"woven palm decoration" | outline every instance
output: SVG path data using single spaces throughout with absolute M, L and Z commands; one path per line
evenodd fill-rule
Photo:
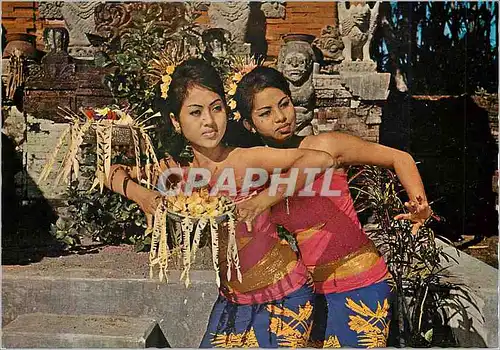
M 179 258 L 182 262 L 181 281 L 183 279 L 187 288 L 190 283 L 189 273 L 191 265 L 195 260 L 203 234 L 210 235 L 213 265 L 216 276 L 216 283 L 220 287 L 219 266 L 218 258 L 219 254 L 219 233 L 223 226 L 227 227 L 228 236 L 227 259 L 228 268 L 227 279 L 231 281 L 231 270 L 235 268 L 238 281 L 242 281 L 237 247 L 236 243 L 235 226 L 234 203 L 227 197 L 210 196 L 208 189 L 201 189 L 188 196 L 181 194 L 164 198 L 157 209 L 155 214 L 151 240 L 150 261 L 150 277 L 153 278 L 155 266 L 159 268 L 159 281 L 167 281 L 168 265 L 169 258 Z M 168 238 L 167 232 L 171 235 Z M 167 226 L 171 227 L 169 231 Z
M 66 108 L 59 107 L 59 114 L 69 121 L 69 127 L 63 131 L 53 152 L 47 161 L 38 179 L 38 183 L 46 180 L 51 173 L 58 154 L 65 142 L 69 137 L 69 147 L 66 153 L 55 181 L 55 185 L 59 184 L 62 180 L 68 183 L 72 174 L 78 179 L 80 162 L 79 155 L 79 149 L 83 142 L 85 134 L 95 133 L 97 148 L 97 160 L 95 176 L 92 189 L 99 186 L 102 193 L 111 166 L 112 150 L 112 137 L 114 128 L 125 128 L 129 130 L 134 146 L 134 150 L 137 169 L 140 169 L 140 158 L 141 154 L 145 155 L 146 160 L 145 173 L 147 178 L 142 180 L 140 170 L 137 174 L 138 181 L 146 183 L 150 188 L 153 171 L 160 171 L 158 160 L 156 156 L 147 130 L 155 125 L 146 126 L 146 122 L 152 118 L 159 116 L 159 113 L 153 114 L 152 110 L 147 111 L 135 119 L 125 112 L 119 109 L 113 109 L 108 107 L 100 109 L 80 109 L 80 115 Z

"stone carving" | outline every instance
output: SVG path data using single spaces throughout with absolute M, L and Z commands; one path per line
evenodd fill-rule
M 77 112 L 79 107 L 93 105 L 104 105 L 112 102 L 112 96 L 108 89 L 103 83 L 103 77 L 112 71 L 112 67 L 104 69 L 96 68 L 85 60 L 81 60 L 71 57 L 68 52 L 69 33 L 65 27 L 45 28 L 43 36 L 48 52 L 42 59 L 40 64 L 32 64 L 28 66 L 28 77 L 25 85 L 24 96 L 24 111 L 38 118 L 44 118 L 53 120 L 57 122 L 67 122 L 57 114 L 57 106 L 66 106 Z
M 61 11 L 61 9 L 62 5 L 63 7 L 64 1 L 42 1 L 44 2 L 39 2 L 39 6 L 38 8 L 41 20 L 42 19 L 63 19 L 63 15 Z
M 317 47 L 321 51 L 323 55 L 323 60 L 327 63 L 337 63 L 341 62 L 344 58 L 342 54 L 343 48 L 344 50 L 344 45 L 338 29 L 336 26 L 327 25 L 322 29 L 320 37 L 314 40 L 313 45 Z
M 63 28 L 46 28 L 43 35 L 44 37 L 45 49 L 50 53 L 63 52 L 67 52 L 68 47 L 69 43 L 69 34 L 67 30 Z
M 284 19 L 286 15 L 286 11 L 285 4 L 284 2 L 272 1 L 268 1 L 270 2 L 263 2 L 261 6 L 261 10 L 264 14 L 266 18 L 279 18 Z
M 149 3 L 139 2 L 129 3 L 107 2 L 98 5 L 95 10 L 96 32 L 107 39 L 112 40 L 125 34 L 142 23 L 153 22 L 154 25 L 163 27 L 167 33 L 173 32 L 183 25 L 187 24 L 186 15 L 186 6 L 182 3 L 165 2 L 161 3 L 153 2 Z M 191 6 L 194 11 L 196 6 Z
M 210 56 L 214 58 L 219 59 L 227 57 L 229 53 L 229 47 L 231 38 L 231 34 L 227 30 L 220 28 L 211 28 L 203 31 L 202 37 L 203 43 L 205 47 L 205 55 Z
M 74 76 L 75 70 L 75 64 L 73 64 L 67 50 L 68 48 L 69 34 L 66 28 L 59 27 L 57 28 L 45 28 L 43 35 L 44 41 L 48 52 L 42 59 L 40 65 L 29 65 L 29 71 L 28 82 L 32 83 L 35 81 L 66 81 Z
M 291 34 L 284 37 L 285 44 L 281 48 L 278 57 L 278 69 L 285 77 L 289 81 L 289 85 L 292 95 L 292 100 L 295 106 L 297 117 L 297 129 L 296 134 L 300 136 L 311 135 L 312 131 L 311 121 L 314 116 L 313 112 L 315 96 L 313 81 L 313 65 L 315 58 L 311 45 L 314 37 L 309 35 L 297 35 Z
M 93 50 L 86 36 L 87 33 L 95 33 L 94 11 L 99 3 L 98 1 L 82 2 L 58 1 L 56 2 L 40 2 L 39 9 L 41 18 L 48 19 L 64 19 L 66 26 L 69 31 L 69 53 L 74 56 L 79 57 L 86 57 L 93 56 Z
M 250 44 L 245 43 L 248 26 L 248 22 L 250 14 L 250 7 L 249 2 L 212 2 L 208 11 L 208 15 L 210 19 L 211 26 L 217 28 L 222 28 L 230 32 L 233 41 L 232 45 L 232 49 L 235 53 L 248 54 L 250 51 Z
M 70 41 L 70 46 L 80 47 L 82 46 L 87 47 L 91 45 L 85 34 L 88 33 L 95 33 L 95 29 L 94 12 L 99 2 L 95 1 L 89 2 L 64 2 L 64 4 L 61 8 L 61 12 L 63 16 L 66 25 L 69 31 Z
M 365 1 L 364 5 L 359 3 L 350 5 L 349 10 L 346 6 L 345 2 L 339 2 L 338 6 L 339 26 L 340 32 L 344 46 L 343 54 L 345 63 L 358 60 L 365 61 L 371 61 L 369 49 L 373 34 L 376 28 L 379 9 L 380 1 L 377 1 L 372 9 Z

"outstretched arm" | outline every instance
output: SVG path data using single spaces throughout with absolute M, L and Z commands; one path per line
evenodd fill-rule
M 276 168 L 286 170 L 282 177 L 290 177 L 294 171 L 298 172 L 293 193 L 303 188 L 309 178 L 305 170 L 311 168 L 317 168 L 322 172 L 335 165 L 333 159 L 327 152 L 305 149 L 278 149 L 263 147 L 255 147 L 241 150 L 241 163 L 248 167 L 261 168 L 272 174 Z M 251 224 L 255 217 L 264 211 L 280 201 L 285 197 L 285 190 L 284 186 L 279 186 L 275 194 L 271 192 L 272 186 L 265 191 L 262 191 L 259 195 L 244 202 L 238 204 L 238 215 L 240 220 L 246 222 L 249 230 L 251 230 Z
M 106 187 L 137 203 L 146 215 L 148 223 L 148 228 L 152 222 L 152 218 L 161 199 L 161 195 L 159 191 L 149 189 L 137 183 L 139 173 L 142 178 L 146 178 L 146 173 L 144 168 L 138 168 L 135 166 L 128 166 L 119 164 L 111 165 L 109 178 L 105 182 Z M 160 160 L 160 170 L 166 170 L 169 166 L 169 161 L 164 159 Z M 151 183 L 155 185 L 159 175 L 156 171 L 152 176 Z
M 411 214 L 402 214 L 397 216 L 396 219 L 408 219 L 413 221 L 418 226 L 414 227 L 415 231 L 433 213 L 428 203 L 421 177 L 415 162 L 411 155 L 405 152 L 392 148 L 363 140 L 357 137 L 337 132 L 331 132 L 307 138 L 300 147 L 302 147 L 325 151 L 329 153 L 340 166 L 357 165 L 373 165 L 393 169 L 401 183 L 405 189 L 409 197 L 409 202 L 405 203 Z

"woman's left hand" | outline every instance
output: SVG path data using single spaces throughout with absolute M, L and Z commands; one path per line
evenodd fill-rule
M 408 220 L 413 221 L 412 234 L 416 234 L 420 228 L 425 222 L 432 214 L 432 210 L 429 205 L 427 201 L 420 196 L 418 196 L 415 201 L 410 201 L 405 203 L 405 207 L 408 209 L 409 213 L 404 214 L 400 214 L 394 217 L 395 220 Z
M 261 192 L 260 194 L 251 198 L 242 201 L 237 203 L 236 206 L 238 221 L 242 221 L 246 223 L 247 229 L 250 233 L 252 230 L 252 224 L 255 218 L 260 214 L 271 207 L 273 203 L 270 197 Z

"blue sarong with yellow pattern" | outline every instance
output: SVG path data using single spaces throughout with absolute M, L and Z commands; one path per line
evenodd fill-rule
M 366 287 L 340 293 L 318 294 L 315 302 L 314 321 L 310 346 L 318 348 L 337 348 L 341 347 L 360 348 L 377 348 L 386 347 L 391 315 L 392 290 L 390 284 L 392 280 L 384 280 Z
M 213 308 L 207 329 L 200 346 L 201 348 L 218 347 L 228 348 L 235 347 L 256 347 L 265 348 L 288 347 L 306 347 L 311 334 L 314 302 L 315 297 L 311 284 L 307 284 L 282 299 L 261 304 L 243 305 L 230 302 L 224 296 L 220 295 Z

